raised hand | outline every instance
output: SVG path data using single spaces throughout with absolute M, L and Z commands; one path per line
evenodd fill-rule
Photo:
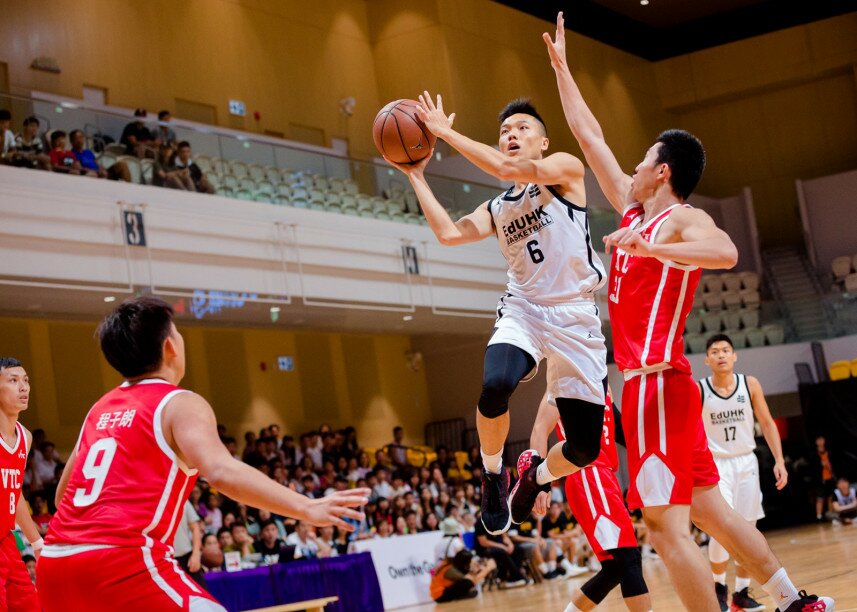
M 416 109 L 416 113 L 430 131 L 436 136 L 440 138 L 444 138 L 444 133 L 451 128 L 455 117 L 455 112 L 447 116 L 444 111 L 441 96 L 437 95 L 436 104 L 432 99 L 427 90 L 419 96 L 419 103 Z
M 361 522 L 365 517 L 364 513 L 353 509 L 365 505 L 368 501 L 368 496 L 371 491 L 367 488 L 361 488 L 344 491 L 340 491 L 326 497 L 310 501 L 310 506 L 307 512 L 307 522 L 318 527 L 333 525 L 349 532 L 354 530 L 355 526 L 342 519 L 347 518 Z
M 554 68 L 562 68 L 566 66 L 566 52 L 565 33 L 563 13 L 561 10 L 557 16 L 555 39 L 553 41 L 547 32 L 543 33 L 543 39 L 545 42 L 551 59 L 551 63 Z
M 652 255 L 652 245 L 637 232 L 628 228 L 622 228 L 604 237 L 603 240 L 606 246 L 605 252 L 609 254 L 612 246 L 635 256 L 648 257 Z

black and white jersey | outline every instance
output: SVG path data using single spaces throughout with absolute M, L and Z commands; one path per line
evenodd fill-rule
M 702 391 L 702 414 L 709 447 L 715 457 L 733 457 L 753 452 L 756 446 L 755 440 L 754 415 L 746 375 L 735 373 L 736 383 L 734 391 L 725 398 L 716 392 L 709 377 L 698 381 Z
M 558 190 L 551 186 L 528 184 L 519 194 L 513 193 L 514 187 L 493 199 L 489 206 L 502 252 L 508 263 L 508 293 L 536 303 L 549 305 L 567 302 L 582 297 L 593 297 L 596 290 L 606 282 L 606 275 L 602 264 L 592 245 L 586 208 L 578 206 L 562 198 Z

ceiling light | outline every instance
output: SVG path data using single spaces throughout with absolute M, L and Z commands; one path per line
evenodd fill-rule
M 413 316 L 411 315 L 406 315 L 404 316 L 403 317 L 403 321 L 409 321 L 413 320 Z
M 640 0 L 640 4 L 644 6 L 650 5 L 649 4 L 649 0 Z
M 115 296 L 105 296 L 103 299 L 105 303 L 111 303 L 117 300 Z
M 281 309 L 277 306 L 274 306 L 270 308 L 270 312 L 273 314 L 274 313 L 279 313 Z

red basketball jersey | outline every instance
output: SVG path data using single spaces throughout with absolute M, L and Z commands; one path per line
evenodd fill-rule
M 612 396 L 608 388 L 605 408 L 603 428 L 603 434 L 601 442 L 601 449 L 599 455 L 594 462 L 590 465 L 598 467 L 604 467 L 615 472 L 618 468 L 618 455 L 615 442 L 615 424 L 613 416 L 612 403 Z M 558 421 L 556 427 L 556 433 L 560 441 L 564 441 L 566 437 L 561 421 Z
M 697 266 L 686 266 L 652 257 L 633 256 L 619 248 L 613 252 L 610 275 L 609 312 L 613 330 L 614 358 L 621 371 L 670 366 L 679 371 L 690 374 L 691 368 L 685 356 L 683 335 L 686 318 L 692 307 L 695 292 L 702 272 Z M 637 231 L 649 242 L 654 242 L 658 231 L 674 209 L 688 204 L 676 204 L 643 224 L 644 212 L 642 205 L 634 204 L 626 211 L 619 228 L 628 227 Z
M 1 437 L 0 440 L 0 491 L 0 531 L 0 537 L 7 535 L 10 531 L 14 530 L 16 521 L 15 517 L 18 502 L 22 487 L 28 452 L 26 434 L 24 428 L 20 423 L 16 423 L 17 441 L 13 447 L 9 447 Z
M 131 385 L 127 382 L 104 395 L 91 409 L 85 420 L 77 446 L 75 463 L 69 483 L 46 536 L 46 545 L 96 545 L 142 547 L 171 552 L 173 539 L 184 505 L 197 478 L 197 471 L 183 467 L 163 436 L 161 413 L 171 398 L 185 390 L 158 379 L 147 379 Z

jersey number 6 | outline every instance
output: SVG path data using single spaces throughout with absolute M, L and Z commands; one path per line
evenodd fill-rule
M 534 263 L 538 264 L 544 261 L 545 258 L 543 253 L 538 247 L 538 240 L 530 240 L 526 245 L 527 250 L 533 262 Z
M 87 492 L 86 488 L 79 488 L 75 491 L 73 502 L 76 507 L 87 507 L 96 501 L 102 490 L 117 448 L 117 442 L 113 437 L 99 439 L 91 446 L 82 467 L 82 472 L 85 478 L 92 481 L 91 489 Z

